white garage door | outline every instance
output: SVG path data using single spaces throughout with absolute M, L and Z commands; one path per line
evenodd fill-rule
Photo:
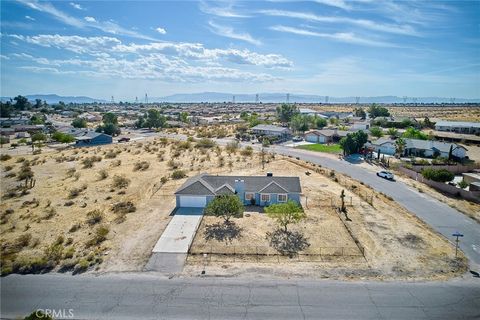
M 206 197 L 204 196 L 180 196 L 180 206 L 183 207 L 193 207 L 202 208 L 206 206 Z

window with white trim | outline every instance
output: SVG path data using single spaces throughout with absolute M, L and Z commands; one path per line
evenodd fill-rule
M 248 200 L 249 201 L 254 198 L 254 193 L 248 192 L 246 193 L 245 194 L 245 200 Z
M 270 200 L 270 194 L 261 194 L 261 201 L 264 202 L 269 202 Z
M 277 201 L 280 202 L 287 202 L 287 198 L 288 198 L 287 194 L 278 194 L 277 197 Z

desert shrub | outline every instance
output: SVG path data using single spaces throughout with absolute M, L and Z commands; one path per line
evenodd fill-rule
M 145 161 L 135 162 L 133 170 L 136 171 L 144 171 L 148 169 L 149 167 L 149 162 Z
M 192 146 L 191 142 L 187 140 L 188 141 L 179 142 L 176 146 L 177 149 L 186 150 L 188 150 L 192 148 Z
M 81 228 L 81 224 L 79 223 L 77 223 L 73 225 L 72 226 L 69 230 L 70 234 L 71 233 L 75 232 Z
M 130 201 L 126 201 L 128 202 L 121 202 L 114 204 L 112 209 L 114 213 L 129 213 L 137 211 L 135 205 Z
M 92 157 L 88 157 L 82 160 L 83 168 L 91 168 L 93 167 L 95 162 L 100 162 L 102 159 L 102 157 L 98 156 L 90 156 Z
M 70 189 L 68 198 L 71 199 L 75 198 L 81 194 L 87 187 L 86 185 L 82 185 L 81 187 L 78 187 Z
M 164 177 L 166 176 L 162 177 L 160 181 L 161 181 L 162 184 L 164 184 L 168 181 L 168 177 Z
M 15 166 L 8 165 L 4 167 L 4 171 L 6 172 L 11 171 L 14 167 Z
M 463 178 L 458 184 L 459 187 L 463 189 L 464 189 L 469 186 L 468 182 L 466 182 Z
M 171 176 L 172 178 L 172 179 L 176 180 L 184 178 L 187 176 L 185 172 L 182 170 L 177 170 L 173 171 Z
M 0 157 L 0 161 L 7 161 L 11 159 L 11 156 L 7 154 L 1 154 Z
M 49 261 L 43 256 L 39 257 L 35 256 L 30 257 L 23 257 L 16 260 L 12 265 L 12 272 L 22 274 L 28 274 L 48 272 L 56 266 L 53 262 Z
M 207 138 L 203 138 L 199 140 L 196 143 L 195 147 L 198 148 L 212 148 L 216 146 L 216 145 L 215 141 L 212 140 Z
M 25 233 L 21 235 L 20 235 L 15 241 L 13 246 L 16 252 L 18 252 L 22 250 L 24 248 L 29 246 L 32 239 L 32 235 L 29 233 Z
M 81 273 L 86 272 L 89 266 L 89 262 L 85 259 L 81 259 L 74 267 L 73 274 L 77 274 Z
M 67 178 L 69 178 L 73 177 L 76 172 L 76 169 L 74 168 L 69 168 L 68 170 L 67 168 L 66 174 Z
M 439 182 L 446 182 L 450 181 L 454 179 L 454 174 L 451 172 L 445 169 L 424 168 L 421 173 L 424 178 Z
M 86 246 L 89 247 L 100 244 L 101 243 L 106 240 L 106 236 L 107 236 L 109 232 L 109 228 L 106 226 L 99 226 L 95 231 L 93 238 L 88 241 L 87 240 Z
M 116 189 L 117 188 L 123 189 L 127 188 L 130 182 L 130 180 L 124 176 L 116 175 L 113 177 L 112 188 Z
M 46 210 L 45 215 L 41 218 L 44 220 L 48 220 L 52 218 L 56 215 L 56 211 L 55 208 L 50 208 Z
M 16 173 L 14 172 L 10 172 L 4 176 L 7 178 L 12 178 L 16 176 Z
M 98 180 L 105 180 L 108 176 L 108 172 L 104 169 L 100 170 L 97 174 L 98 176 Z
M 86 222 L 90 225 L 94 225 L 102 221 L 103 219 L 103 213 L 99 210 L 94 210 L 87 213 L 87 218 Z
M 64 251 L 63 258 L 65 259 L 69 259 L 73 257 L 75 253 L 75 249 L 72 247 L 70 247 Z
M 225 147 L 227 152 L 230 154 L 235 154 L 239 148 L 239 144 L 238 141 L 234 141 L 227 143 L 226 147 Z
M 112 161 L 111 166 L 113 167 L 117 167 L 121 165 L 121 160 L 114 160 L 116 161 Z
M 178 169 L 181 165 L 181 164 L 177 162 L 172 159 L 170 160 L 169 160 L 167 164 L 169 168 L 174 169 Z
M 38 148 L 36 149 L 31 153 L 34 155 L 41 154 L 42 150 Z
M 60 266 L 58 271 L 62 273 L 65 272 L 72 271 L 78 262 L 78 260 L 77 259 L 73 259 L 73 256 L 69 258 L 67 258 L 61 262 Z M 64 256 L 65 258 L 65 255 Z
M 247 157 L 248 155 L 248 157 L 252 156 L 253 152 L 253 148 L 250 146 L 249 146 L 245 147 L 245 148 L 241 150 L 240 154 L 245 157 Z
M 106 151 L 105 158 L 107 159 L 111 159 L 116 158 L 116 157 L 118 153 L 119 152 L 113 151 L 115 150 L 111 150 L 107 152 Z
M 66 201 L 64 204 L 64 206 L 69 207 L 75 204 L 74 203 L 74 202 L 70 200 L 71 201 Z
M 57 263 L 62 259 L 63 255 L 63 250 L 64 248 L 62 244 L 56 243 L 52 243 L 51 245 L 47 247 L 44 251 L 45 257 L 48 261 L 53 261 L 51 262 Z

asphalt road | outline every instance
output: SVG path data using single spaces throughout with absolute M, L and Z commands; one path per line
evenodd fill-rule
M 443 235 L 452 242 L 454 241 L 452 234 L 458 231 L 464 235 L 460 243 L 460 247 L 469 259 L 471 269 L 480 272 L 480 224 L 460 212 L 437 200 L 425 194 L 420 193 L 416 190 L 399 181 L 390 181 L 377 177 L 375 172 L 356 165 L 343 160 L 338 160 L 323 156 L 321 153 L 286 147 L 279 145 L 275 145 L 265 149 L 269 152 L 295 157 L 311 162 L 347 175 L 370 186 L 376 190 L 390 196 L 398 203 L 427 223 L 435 230 Z M 166 136 L 176 139 L 185 140 L 186 135 L 167 134 Z M 249 143 L 242 143 L 243 146 L 249 145 L 258 150 L 262 147 L 257 144 L 253 145 Z M 222 139 L 216 139 L 221 144 L 225 144 L 232 140 Z
M 457 319 L 480 319 L 480 278 L 477 283 L 460 280 L 436 283 L 362 282 L 310 281 L 208 278 L 170 279 L 154 274 L 115 274 L 99 276 L 86 275 L 74 276 L 56 274 L 52 275 L 9 276 L 1 279 L 1 318 L 13 319 L 23 316 L 37 309 L 48 309 L 63 313 L 67 319 L 72 313 L 74 319 L 271 319 Z

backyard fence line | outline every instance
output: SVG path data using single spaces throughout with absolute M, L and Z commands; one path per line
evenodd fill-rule
M 266 246 L 241 246 L 227 245 L 220 247 L 211 245 L 199 246 L 190 247 L 189 254 L 194 255 L 214 255 L 237 256 L 288 256 L 288 254 L 282 254 L 274 248 Z M 363 257 L 363 253 L 360 248 L 356 247 L 321 247 L 313 249 L 308 249 L 302 252 L 294 253 L 290 254 L 293 256 L 354 256 Z

